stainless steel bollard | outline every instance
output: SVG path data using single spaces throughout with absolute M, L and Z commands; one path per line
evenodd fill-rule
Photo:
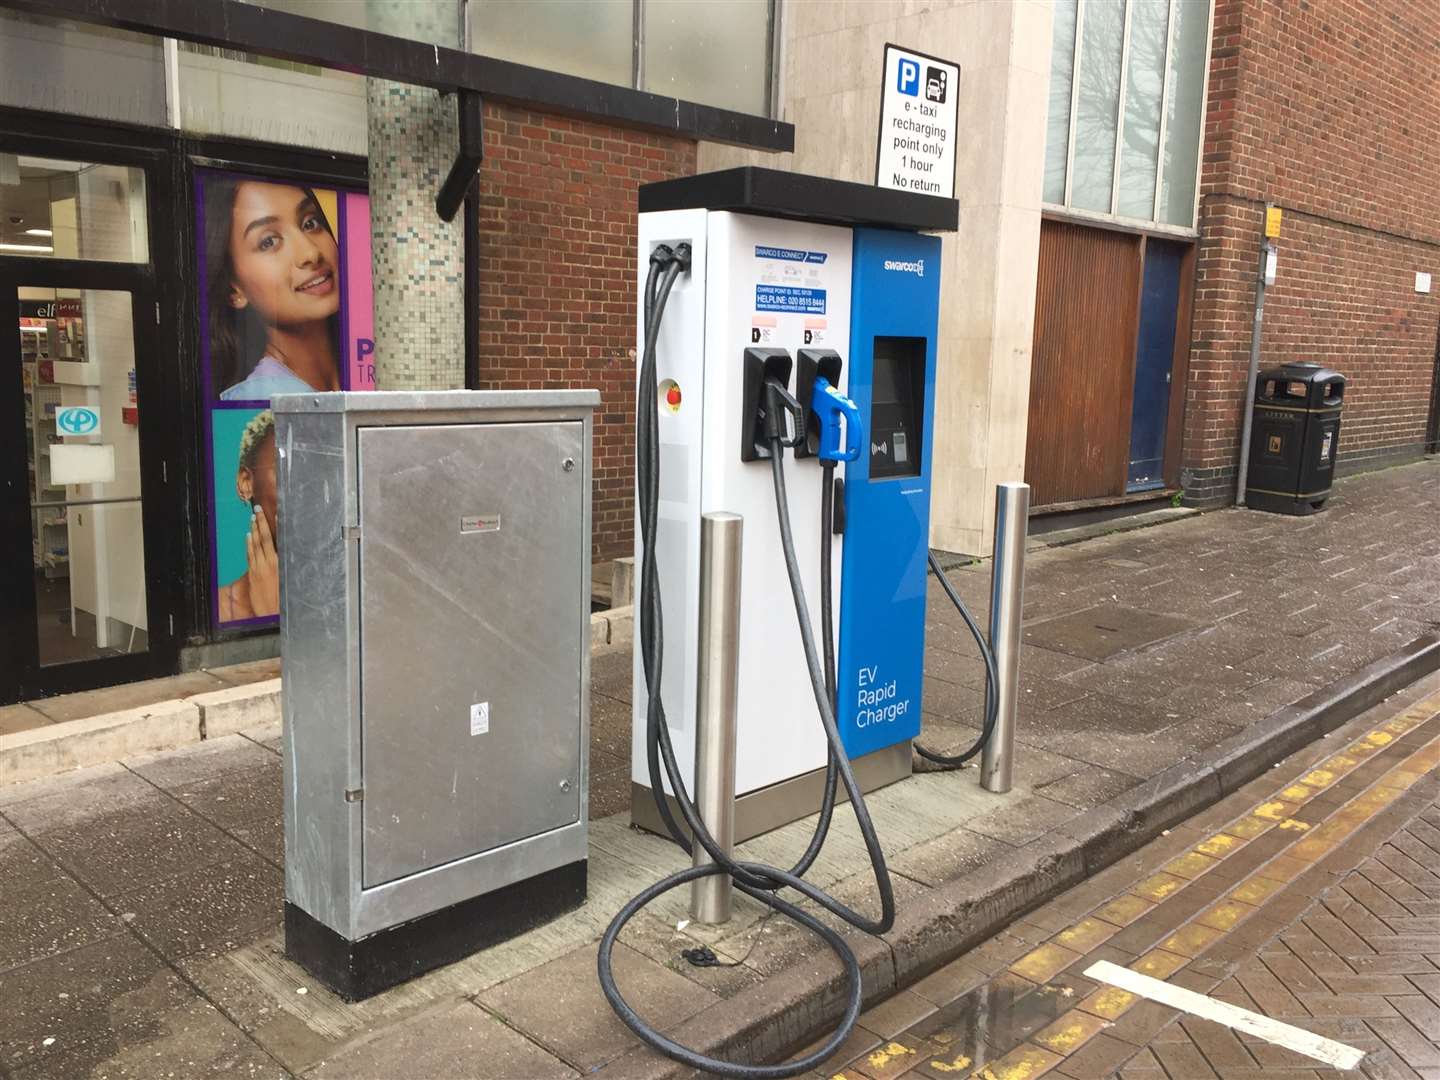
M 1003 793 L 1010 791 L 1012 784 L 1016 712 L 1018 707 L 1018 679 L 1021 642 L 1024 566 L 1028 529 L 1029 485 L 1017 482 L 997 484 L 994 535 L 990 635 L 998 676 L 996 721 L 992 735 L 981 754 L 980 783 L 988 792 Z
M 704 513 L 701 528 L 696 747 L 695 768 L 696 807 L 702 820 L 725 854 L 733 852 L 736 772 L 736 723 L 743 517 L 731 512 Z M 692 882 L 691 913 L 693 919 L 708 924 L 726 923 L 731 918 L 732 882 L 728 876 L 715 875 Z M 698 843 L 694 850 L 694 865 L 701 866 L 713 861 Z

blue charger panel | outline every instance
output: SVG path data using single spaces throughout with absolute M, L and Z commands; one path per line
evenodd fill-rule
M 838 722 L 846 750 L 852 759 L 917 736 L 920 732 L 927 586 L 927 560 L 941 243 L 939 238 L 904 232 L 859 228 L 854 231 L 851 355 L 845 358 L 849 393 L 865 421 L 865 448 L 858 461 L 846 464 L 837 679 Z

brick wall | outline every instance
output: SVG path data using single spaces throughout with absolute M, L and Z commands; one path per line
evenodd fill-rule
M 1423 443 L 1435 366 L 1440 293 L 1416 294 L 1415 271 L 1440 272 L 1440 11 L 1440 0 L 1217 0 L 1202 173 L 1199 251 L 1183 451 L 1187 499 L 1204 503 L 1233 497 L 1264 202 L 1273 201 L 1285 210 L 1277 283 L 1267 294 L 1260 364 L 1309 359 L 1338 369 L 1350 378 L 1340 444 L 1342 464 L 1418 454 Z
M 696 149 L 693 140 L 634 131 L 490 103 L 485 110 L 485 161 L 481 170 L 482 204 L 479 263 L 481 282 L 480 388 L 531 389 L 596 388 L 603 394 L 595 425 L 593 511 L 595 560 L 630 554 L 633 534 L 633 446 L 636 315 L 635 298 L 636 190 L 639 184 L 694 173 Z

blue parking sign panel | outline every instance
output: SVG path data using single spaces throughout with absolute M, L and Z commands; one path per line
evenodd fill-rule
M 917 61 L 907 58 L 900 58 L 898 65 L 898 74 L 896 87 L 900 93 L 918 97 L 920 86 L 920 66 Z

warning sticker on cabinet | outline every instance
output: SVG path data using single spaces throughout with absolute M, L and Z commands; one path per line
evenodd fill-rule
M 756 284 L 755 310 L 820 315 L 826 314 L 826 290 L 815 288 Z
M 488 733 L 489 727 L 489 702 L 481 702 L 470 705 L 470 735 L 474 736 Z

